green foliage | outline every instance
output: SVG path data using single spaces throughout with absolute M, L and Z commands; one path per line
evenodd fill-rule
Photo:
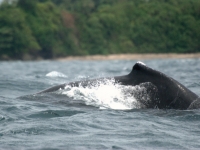
M 134 34 L 132 34 L 131 38 L 140 52 L 178 52 L 182 53 L 195 52 L 199 51 L 199 44 L 194 40 L 198 41 L 199 33 L 200 29 L 198 26 L 199 18 L 195 19 L 192 13 L 195 14 L 192 7 L 186 8 L 191 2 L 183 0 L 181 1 L 177 1 L 171 5 L 170 2 L 164 2 L 157 5 L 155 0 L 149 3 L 140 4 L 140 11 L 138 17 L 140 18 L 135 18 Z M 142 14 L 146 11 L 145 15 Z M 199 7 L 200 3 L 197 3 Z M 193 37 L 198 34 L 195 38 Z
M 7 6 L 2 6 L 4 7 L 3 10 L 0 10 L 0 55 L 7 55 L 11 57 L 20 58 L 21 58 L 22 54 L 28 52 L 28 51 L 33 49 L 36 50 L 40 48 L 36 41 L 36 40 L 32 35 L 32 33 L 30 29 L 27 25 L 25 21 L 25 15 L 20 9 L 15 7 L 10 7 L 9 5 Z
M 12 58 L 23 59 L 24 54 L 29 54 L 33 58 L 40 56 L 44 58 L 51 58 L 72 55 L 100 54 L 121 53 L 170 53 L 168 52 L 185 53 L 200 52 L 200 1 L 196 0 L 108 0 L 21 0 L 11 3 L 7 0 L 0 6 L 0 57 L 6 55 Z

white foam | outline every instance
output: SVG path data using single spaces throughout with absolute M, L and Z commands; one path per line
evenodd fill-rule
M 114 83 L 114 80 L 107 80 L 109 81 L 97 82 L 95 85 L 86 87 L 80 87 L 82 86 L 77 87 L 73 87 L 67 86 L 66 87 L 64 91 L 62 91 L 62 94 L 64 94 L 74 99 L 75 100 L 84 100 L 87 105 L 91 105 L 97 107 L 99 107 L 101 109 L 108 109 L 125 110 L 129 109 L 138 108 L 137 100 L 134 97 L 130 92 L 126 92 L 129 91 L 131 91 L 135 89 L 135 87 L 133 86 L 125 86 L 118 84 Z
M 66 78 L 68 77 L 64 74 L 56 71 L 53 71 L 45 75 L 48 77 L 62 77 Z

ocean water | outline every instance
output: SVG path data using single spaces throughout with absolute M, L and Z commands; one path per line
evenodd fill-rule
M 55 85 L 78 80 L 82 80 L 103 77 L 109 77 L 128 74 L 131 71 L 132 67 L 137 61 L 129 60 L 113 60 L 111 61 L 67 61 L 63 62 L 55 61 L 32 61 L 24 62 L 20 61 L 6 62 L 0 62 L 0 149 L 84 149 L 160 149 L 200 149 L 200 110 L 173 110 L 151 109 L 142 109 L 137 105 L 137 101 L 131 96 L 125 93 L 124 90 L 136 90 L 138 87 L 127 87 L 114 84 L 111 80 L 104 83 L 99 83 L 95 86 L 85 88 L 81 87 L 76 88 L 68 87 L 53 93 L 35 94 L 40 91 Z M 164 73 L 172 77 L 200 96 L 200 59 L 166 59 L 162 60 L 159 59 L 155 60 L 148 60 L 142 61 L 148 66 Z

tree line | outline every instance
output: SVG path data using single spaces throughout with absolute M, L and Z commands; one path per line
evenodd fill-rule
M 123 53 L 191 53 L 200 52 L 200 0 L 108 0 L 23 0 L 5 0 L 0 6 L 0 59 L 33 59 L 42 58 L 46 59 L 66 56 L 81 55 L 85 55 Z

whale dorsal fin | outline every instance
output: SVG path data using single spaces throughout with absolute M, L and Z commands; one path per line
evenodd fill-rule
M 129 75 L 133 75 L 134 73 L 139 72 L 143 74 L 150 75 L 148 76 L 153 75 L 155 76 L 156 75 L 161 76 L 162 75 L 163 77 L 164 74 L 147 66 L 143 62 L 139 61 L 133 66 L 133 68 Z
M 151 69 L 145 65 L 147 64 L 142 63 L 144 62 L 138 61 L 133 67 L 131 72 L 129 73 L 131 74 L 135 73 L 133 72 L 148 70 L 146 69 Z
M 144 62 L 138 61 L 133 67 L 132 71 L 135 70 L 141 70 L 142 68 L 146 68 L 146 64 L 142 63 Z

